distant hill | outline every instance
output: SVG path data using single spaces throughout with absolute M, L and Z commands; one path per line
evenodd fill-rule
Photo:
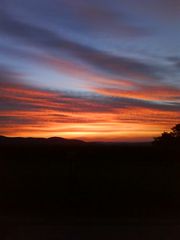
M 84 144 L 95 145 L 100 146 L 98 145 L 112 146 L 110 145 L 117 146 L 150 146 L 152 145 L 151 142 L 102 142 L 86 142 L 81 140 L 75 139 L 67 139 L 59 137 L 42 138 L 24 137 L 12 137 L 0 136 L 0 144 L 42 144 L 55 145 L 59 144 L 64 145 L 80 145 Z
M 42 138 L 38 138 L 26 137 L 28 138 L 20 137 L 10 137 L 0 136 L 0 144 L 54 144 L 52 145 L 57 144 L 70 145 L 85 144 L 85 142 L 80 140 L 72 139 L 67 139 L 58 137 Z

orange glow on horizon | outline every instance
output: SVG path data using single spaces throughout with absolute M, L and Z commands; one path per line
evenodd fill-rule
M 1 99 L 8 102 L 10 109 L 12 105 L 11 110 L 1 109 L 1 117 L 5 119 L 3 123 L 0 127 L 0 134 L 8 136 L 37 137 L 48 137 L 57 136 L 67 138 L 76 138 L 88 141 L 146 141 L 150 140 L 154 137 L 159 135 L 162 131 L 167 130 L 177 123 L 180 118 L 180 113 L 176 111 L 157 109 L 146 106 L 139 106 L 134 103 L 134 106 L 123 106 L 123 103 L 118 107 L 112 102 L 105 103 L 101 101 L 88 98 L 75 97 L 56 92 L 29 88 L 22 85 L 4 84 L 3 94 L 1 95 Z M 100 93 L 106 94 L 103 89 Z M 17 105 L 13 108 L 14 101 Z

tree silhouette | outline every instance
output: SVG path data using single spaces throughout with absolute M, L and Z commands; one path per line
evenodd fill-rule
M 170 132 L 164 132 L 160 135 L 162 136 L 156 137 L 154 139 L 153 144 L 158 145 L 162 145 L 175 146 L 180 145 L 180 124 L 178 124 L 173 127 L 172 127 Z
M 180 124 L 178 124 L 171 129 L 172 131 L 172 135 L 176 138 L 178 138 L 176 139 L 180 138 Z

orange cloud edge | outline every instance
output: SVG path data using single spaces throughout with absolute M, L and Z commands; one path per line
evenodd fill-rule
M 157 109 L 146 106 L 133 105 L 123 106 L 117 107 L 115 103 L 108 103 L 88 98 L 69 96 L 62 92 L 58 92 L 38 89 L 28 87 L 22 84 L 14 83 L 1 83 L 1 95 L 0 99 L 4 106 L 1 110 L 0 115 L 1 122 L 0 129 L 1 135 L 11 136 L 36 137 L 46 137 L 57 136 L 67 138 L 81 139 L 87 141 L 134 141 L 150 141 L 154 137 L 158 136 L 162 131 L 167 130 L 177 123 L 180 118 L 180 112 L 172 110 Z M 132 95 L 127 91 L 112 92 L 101 89 L 103 96 L 116 95 L 123 97 L 128 97 Z M 168 89 L 162 88 L 162 91 L 158 88 L 159 96 L 165 97 Z M 133 98 L 144 99 L 144 94 L 134 94 Z M 171 88 L 171 96 L 177 96 L 178 92 Z M 150 94 L 149 90 L 146 92 Z

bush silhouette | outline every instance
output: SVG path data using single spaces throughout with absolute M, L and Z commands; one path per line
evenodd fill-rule
M 170 132 L 164 132 L 160 135 L 162 136 L 156 137 L 154 139 L 153 144 L 158 145 L 170 145 L 168 146 L 172 145 L 175 146 L 180 145 L 180 124 L 178 124 L 173 127 L 172 127 Z
M 179 139 L 180 137 L 180 124 L 178 124 L 171 129 L 173 131 L 171 132 L 174 138 Z

